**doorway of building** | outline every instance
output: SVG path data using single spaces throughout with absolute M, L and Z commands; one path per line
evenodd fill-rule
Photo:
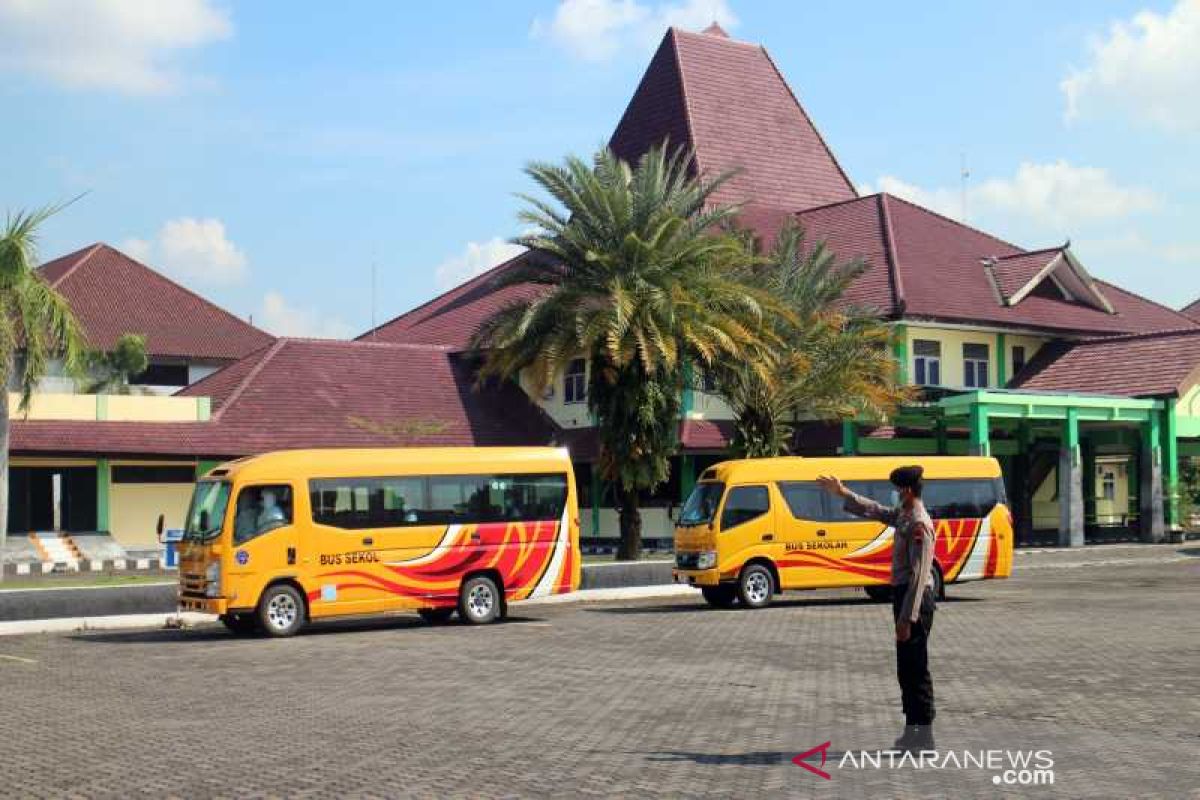
M 69 532 L 95 531 L 97 522 L 97 480 L 95 467 L 84 466 L 42 467 L 12 466 L 9 475 L 10 494 L 8 528 L 11 533 L 59 530 Z

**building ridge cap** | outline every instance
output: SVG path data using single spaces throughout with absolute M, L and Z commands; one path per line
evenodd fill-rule
M 243 378 L 221 404 L 220 408 L 211 416 L 212 421 L 218 422 L 222 420 L 224 412 L 236 402 L 252 382 L 265 367 L 278 353 L 287 344 L 288 340 L 284 338 L 279 338 L 274 341 L 259 360 Z
M 814 212 L 821 211 L 838 206 L 864 201 L 876 199 L 883 192 L 875 192 L 873 193 L 830 202 L 804 208 L 791 212 L 793 215 L 798 216 Z
M 907 306 L 898 249 L 891 221 L 891 214 L 888 206 L 886 193 L 879 193 L 878 200 L 885 248 L 884 252 L 887 259 L 892 280 L 894 297 L 894 312 L 901 316 L 905 313 Z
M 671 27 L 668 32 L 679 82 L 680 92 L 683 108 L 683 120 L 690 152 L 690 157 L 695 166 L 697 177 L 703 175 L 696 134 L 687 87 L 687 83 L 677 36 L 680 31 L 677 27 Z
M 50 288 L 56 288 L 66 279 L 72 275 L 85 263 L 93 257 L 95 253 L 104 248 L 109 247 L 106 243 L 99 241 L 76 252 L 86 251 L 54 281 L 49 283 Z

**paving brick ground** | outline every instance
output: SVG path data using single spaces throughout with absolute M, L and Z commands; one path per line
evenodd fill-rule
M 0 795 L 55 797 L 613 797 L 1200 797 L 1200 546 L 1018 556 L 1018 577 L 954 588 L 938 612 L 932 643 L 940 750 L 1049 749 L 1054 759 L 1054 786 L 1009 787 L 993 785 L 993 770 L 838 769 L 842 752 L 885 747 L 900 728 L 888 609 L 848 592 L 797 593 L 766 612 L 714 611 L 684 600 L 514 608 L 516 621 L 487 628 L 427 627 L 407 618 L 327 625 L 291 641 L 238 640 L 215 628 L 16 637 L 0 640 Z M 831 740 L 828 782 L 790 763 L 792 755 Z

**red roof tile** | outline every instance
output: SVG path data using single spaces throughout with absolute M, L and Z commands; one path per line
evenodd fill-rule
M 1013 382 L 1013 388 L 1045 392 L 1074 392 L 1136 397 L 1181 395 L 1200 379 L 1200 328 L 1180 331 L 1167 331 L 1056 344 L 1042 348 Z
M 714 197 L 717 203 L 751 203 L 794 210 L 856 197 L 855 189 L 763 46 L 730 39 L 721 31 L 694 33 L 672 28 L 664 37 L 609 143 L 613 151 L 630 162 L 652 147 L 666 140 L 673 146 L 685 145 L 693 149 L 700 172 L 711 175 L 737 168 L 743 171 L 718 190 Z
M 686 450 L 725 450 L 733 436 L 734 430 L 733 422 L 728 420 L 688 419 L 682 421 L 680 425 L 679 438 L 680 448 Z
M 148 355 L 229 361 L 240 358 L 269 344 L 274 338 L 106 244 L 99 243 L 49 262 L 39 268 L 39 274 L 65 297 L 83 328 L 91 346 L 100 349 L 111 349 L 122 334 L 132 333 L 145 335 Z
M 1181 309 L 1182 314 L 1200 323 L 1200 299 L 1197 300 Z
M 862 257 L 870 269 L 847 291 L 847 301 L 876 308 L 886 315 L 1089 333 L 1129 333 L 1195 327 L 1196 323 L 1176 311 L 1099 280 L 1093 281 L 1117 313 L 1111 314 L 1094 307 L 1033 293 L 1014 306 L 1001 305 L 982 264 L 982 259 L 1019 256 L 1028 251 L 892 195 L 874 195 L 852 201 L 804 211 L 797 215 L 811 241 L 824 240 L 840 258 Z
M 182 391 L 183 396 L 212 396 L 215 409 L 211 420 L 200 423 L 51 422 L 13 421 L 14 452 L 138 453 L 143 454 L 233 456 L 283 449 L 370 446 L 467 446 L 547 444 L 557 437 L 558 427 L 512 383 L 492 383 L 477 389 L 470 363 L 441 347 L 322 340 L 280 339 L 274 345 Z

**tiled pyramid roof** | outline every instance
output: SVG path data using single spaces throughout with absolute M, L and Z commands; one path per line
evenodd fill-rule
M 37 272 L 65 297 L 84 330 L 90 345 L 98 349 L 111 349 L 121 335 L 128 333 L 145 334 L 147 354 L 154 356 L 169 356 L 226 361 L 240 358 L 271 343 L 274 337 L 242 320 L 108 245 L 98 243 L 44 264 Z

